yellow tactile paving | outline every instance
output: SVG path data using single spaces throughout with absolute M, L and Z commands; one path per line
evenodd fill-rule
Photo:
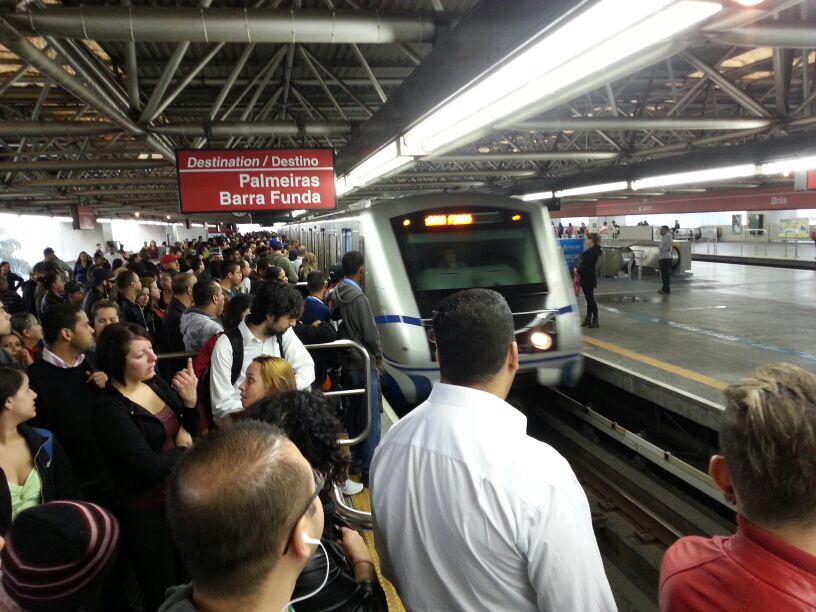
M 379 557 L 375 548 L 372 532 L 363 532 L 362 534 L 373 559 L 377 574 L 386 596 L 389 612 L 405 612 L 405 608 L 402 604 L 393 585 L 383 577 L 381 570 Z M 368 489 L 366 488 L 360 493 L 350 498 L 351 503 L 356 509 L 367 512 L 371 512 L 371 504 Z
M 592 337 L 584 336 L 582 341 L 587 344 L 612 352 L 622 356 L 688 379 L 721 390 L 723 390 L 728 387 L 728 383 L 722 381 L 683 367 L 650 357 L 605 341 Z

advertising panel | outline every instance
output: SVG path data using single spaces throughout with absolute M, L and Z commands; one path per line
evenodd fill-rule
M 332 149 L 298 149 L 230 150 L 180 150 L 176 155 L 179 186 L 180 213 L 195 213 L 270 212 L 306 209 L 332 209 L 336 207 L 334 176 L 334 158 Z
M 779 219 L 779 238 L 809 238 L 809 218 L 795 218 L 793 219 Z

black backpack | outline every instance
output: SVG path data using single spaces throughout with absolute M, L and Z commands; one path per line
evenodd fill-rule
M 204 415 L 207 422 L 207 429 L 215 428 L 212 406 L 210 383 L 210 371 L 211 355 L 215 345 L 213 344 L 208 353 L 204 354 L 205 348 L 201 349 L 196 359 L 200 369 L 202 364 L 207 363 L 199 377 L 197 392 L 200 412 Z M 234 386 L 241 373 L 243 365 L 243 340 L 240 330 L 237 326 L 224 332 L 231 345 L 233 358 L 231 366 L 230 383 Z M 281 333 L 276 335 L 281 358 L 284 357 Z

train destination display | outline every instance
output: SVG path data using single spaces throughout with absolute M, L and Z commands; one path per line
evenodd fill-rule
M 332 149 L 295 149 L 231 150 L 181 150 L 176 155 L 180 198 L 180 213 L 220 212 L 246 212 L 255 211 L 270 212 L 303 209 L 333 209 L 336 205 L 334 177 L 334 158 Z

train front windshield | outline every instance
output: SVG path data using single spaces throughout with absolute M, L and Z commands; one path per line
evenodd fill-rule
M 393 226 L 422 317 L 429 318 L 434 305 L 446 295 L 462 289 L 479 287 L 495 289 L 504 295 L 513 311 L 542 309 L 547 287 L 529 214 L 510 210 L 491 210 L 474 208 L 467 211 L 426 211 L 397 217 L 392 220 Z

